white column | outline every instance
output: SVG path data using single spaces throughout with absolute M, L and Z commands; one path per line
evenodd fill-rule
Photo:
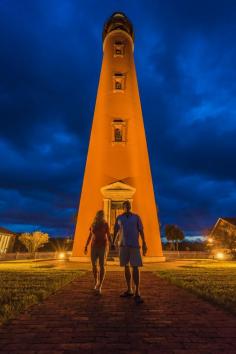
M 0 235 L 0 253 L 4 252 L 3 251 L 3 246 L 2 248 L 3 244 L 4 236 Z
M 4 236 L 3 250 L 3 251 L 5 254 L 7 250 L 6 249 L 8 238 L 8 236 Z
M 105 199 L 103 199 L 104 205 L 104 210 L 105 218 L 107 221 L 110 228 L 110 209 L 111 201 L 108 199 L 103 198 Z
M 4 253 L 5 237 L 3 234 L 1 237 L 1 252 Z
M 6 254 L 8 251 L 9 245 L 11 236 L 6 236 L 6 246 L 5 244 Z
M 109 228 L 111 225 L 111 202 L 112 202 L 110 198 L 108 201 L 108 212 L 109 224 Z

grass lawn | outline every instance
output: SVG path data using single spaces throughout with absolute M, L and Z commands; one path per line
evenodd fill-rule
M 83 271 L 75 268 L 69 269 L 64 262 L 52 262 L 17 261 L 13 262 L 4 262 L 0 263 L 0 323 L 2 323 L 17 316 L 21 312 L 31 305 L 41 301 L 61 287 L 71 281 L 76 277 L 84 273 Z
M 173 263 L 173 267 L 169 266 L 168 268 L 162 267 L 160 269 L 155 271 L 155 273 L 175 284 L 184 288 L 211 302 L 220 306 L 232 313 L 236 314 L 236 262 L 226 262 L 202 260 L 203 261 L 197 261 L 177 267 Z

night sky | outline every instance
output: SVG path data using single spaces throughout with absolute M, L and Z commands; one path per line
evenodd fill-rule
M 236 1 L 192 0 L 121 0 L 117 1 L 73 0 L 0 0 L 0 205 L 0 225 L 16 232 L 31 231 L 39 229 L 53 236 L 65 236 L 73 234 L 76 210 L 78 206 L 102 58 L 102 27 L 107 18 L 115 11 L 124 11 L 133 23 L 135 32 L 135 58 L 154 185 L 161 224 L 174 223 L 183 228 L 187 234 L 198 235 L 205 228 L 212 225 L 219 216 L 235 216 L 236 188 Z

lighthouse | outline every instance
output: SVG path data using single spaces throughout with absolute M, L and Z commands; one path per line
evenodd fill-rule
M 144 260 L 156 262 L 164 260 L 161 243 L 158 215 L 153 186 L 143 119 L 133 53 L 134 49 L 134 32 L 132 24 L 125 14 L 121 12 L 116 12 L 105 23 L 103 31 L 103 57 L 92 126 L 78 213 L 71 260 L 82 261 L 86 259 L 83 252 L 88 233 L 94 217 L 97 211 L 103 209 L 112 234 L 116 217 L 122 212 L 122 204 L 126 199 L 131 202 L 133 212 L 139 214 L 143 223 L 148 252 Z

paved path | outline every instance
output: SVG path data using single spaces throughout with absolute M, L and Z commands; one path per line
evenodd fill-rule
M 92 277 L 90 273 L 77 279 L 50 297 L 41 304 L 33 307 L 11 323 L 0 328 L 0 354 L 40 354 L 115 353 L 132 354 L 145 353 L 183 353 L 187 354 L 196 353 L 208 353 L 212 354 L 221 353 L 236 353 L 236 318 L 218 309 L 175 286 L 149 272 L 142 272 L 142 285 L 145 304 L 135 305 L 133 299 L 119 299 L 119 292 L 124 286 L 123 274 L 119 272 L 108 272 L 105 282 L 102 297 L 95 296 L 91 289 Z

